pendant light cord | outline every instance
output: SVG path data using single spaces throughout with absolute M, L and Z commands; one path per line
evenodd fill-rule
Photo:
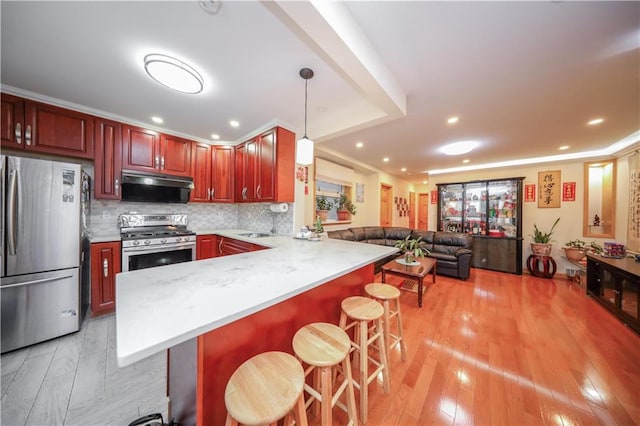
M 305 123 L 304 138 L 307 138 L 307 97 L 307 93 L 308 79 L 305 79 Z

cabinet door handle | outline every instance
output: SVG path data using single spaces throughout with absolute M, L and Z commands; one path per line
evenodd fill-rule
M 108 259 L 105 258 L 103 261 L 103 274 L 106 279 L 109 275 L 109 266 Z
M 245 200 L 247 199 L 247 192 L 248 188 L 246 187 L 244 187 L 242 191 L 242 199 Z
M 114 193 L 117 197 L 119 194 L 119 179 L 116 178 L 114 182 Z
M 19 144 L 23 143 L 22 142 L 22 138 L 21 123 L 16 123 L 15 134 L 16 143 Z
M 156 156 L 155 159 L 155 168 L 159 168 L 160 159 L 159 156 Z
M 27 125 L 25 132 L 25 135 L 26 145 L 31 145 L 31 125 Z
M 221 255 L 222 255 L 222 250 L 223 240 L 221 239 L 218 246 L 218 254 Z
M 211 188 L 211 200 L 214 200 L 215 198 L 215 188 Z
M 256 192 L 257 198 L 261 198 L 261 185 L 258 185 L 256 189 Z
M 165 166 L 165 159 L 163 155 L 161 158 L 161 169 L 164 170 Z

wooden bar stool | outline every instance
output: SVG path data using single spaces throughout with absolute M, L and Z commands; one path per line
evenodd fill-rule
M 370 283 L 365 286 L 365 291 L 368 296 L 382 303 L 384 310 L 383 321 L 385 342 L 387 343 L 387 359 L 390 360 L 390 350 L 399 343 L 401 352 L 401 360 L 406 362 L 406 346 L 403 337 L 403 330 L 402 317 L 400 307 L 400 290 L 391 285 L 380 283 Z M 390 319 L 396 317 L 397 335 L 391 333 Z M 393 301 L 395 306 L 391 307 L 391 301 Z
M 228 381 L 225 391 L 225 403 L 227 411 L 226 426 L 247 425 L 276 425 L 279 419 L 284 418 L 284 425 L 291 425 L 294 417 L 296 425 L 307 426 L 303 387 L 305 379 L 303 368 L 299 361 L 292 355 L 282 352 L 266 352 L 252 357 L 239 366 Z
M 325 323 L 313 323 L 303 327 L 294 334 L 292 343 L 295 354 L 303 363 L 309 365 L 305 372 L 305 377 L 314 372 L 313 387 L 305 383 L 304 389 L 310 396 L 306 402 L 306 409 L 315 401 L 315 412 L 318 413 L 318 408 L 321 408 L 321 425 L 326 426 L 333 426 L 332 415 L 332 409 L 336 404 L 349 415 L 349 425 L 357 425 L 357 417 L 349 353 L 350 353 L 350 340 L 346 332 L 336 325 Z M 343 379 L 334 394 L 333 387 L 333 372 L 341 364 L 341 371 Z M 346 391 L 346 406 L 339 401 L 340 396 Z
M 362 423 L 366 423 L 368 415 L 368 384 L 376 378 L 378 374 L 382 373 L 384 390 L 385 394 L 390 394 L 390 385 L 382 319 L 384 312 L 383 306 L 374 300 L 360 296 L 353 296 L 342 300 L 341 307 L 340 328 L 346 331 L 354 327 L 354 339 L 351 343 L 352 351 L 358 351 L 359 358 L 354 359 L 354 364 L 358 364 L 360 369 L 359 380 L 354 380 L 354 386 L 360 390 L 360 419 Z M 369 346 L 376 341 L 379 357 L 379 361 L 369 355 Z M 370 361 L 376 368 L 369 376 L 368 372 L 368 365 Z M 369 321 L 374 323 L 373 333 L 369 337 Z

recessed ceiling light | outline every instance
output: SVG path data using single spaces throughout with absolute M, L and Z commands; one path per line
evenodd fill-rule
M 161 124 L 163 123 L 163 119 L 160 117 L 156 116 L 152 116 L 151 119 L 154 123 Z
M 445 145 L 440 148 L 439 151 L 447 155 L 459 155 L 467 153 L 480 146 L 480 142 L 472 140 L 468 140 L 466 141 L 462 141 Z
M 591 126 L 600 124 L 605 120 L 602 118 L 598 118 L 590 120 L 587 124 Z
M 220 138 L 220 136 L 219 135 L 214 133 L 215 134 L 211 134 L 211 138 L 215 140 L 219 140 Z
M 356 145 L 357 148 L 361 148 L 365 145 L 361 142 L 357 142 Z
M 402 169 L 401 167 L 401 172 L 406 172 L 407 170 L 406 166 L 405 168 L 404 166 Z
M 232 120 L 229 122 L 230 126 L 235 127 L 239 127 L 240 123 L 236 120 Z
M 149 76 L 161 85 L 183 93 L 192 94 L 202 93 L 204 80 L 200 74 L 195 68 L 180 60 L 170 56 L 155 53 L 144 56 L 144 63 L 145 69 Z
M 562 150 L 566 150 L 570 148 L 570 146 L 566 145 L 562 145 L 564 146 L 561 146 L 557 149 Z
M 451 116 L 453 117 L 448 118 L 447 123 L 450 124 L 454 124 L 458 122 L 459 120 L 460 119 L 456 116 Z
M 469 159 L 465 159 L 461 162 L 465 163 L 465 164 L 470 162 L 470 160 Z
M 383 162 L 389 162 L 389 158 L 388 157 L 384 157 L 383 160 Z

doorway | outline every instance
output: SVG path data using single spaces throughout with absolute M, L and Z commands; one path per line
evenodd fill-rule
M 420 193 L 418 196 L 418 229 L 423 230 L 428 230 L 428 213 L 429 193 Z
M 391 226 L 392 220 L 392 186 L 381 184 L 380 195 L 380 226 Z

